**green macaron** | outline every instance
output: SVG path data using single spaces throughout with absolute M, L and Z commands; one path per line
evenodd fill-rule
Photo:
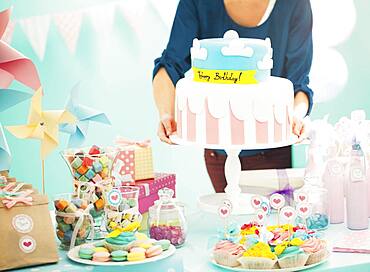
M 128 252 L 126 251 L 121 250 L 117 250 L 112 252 L 111 253 L 111 259 L 114 261 L 126 261 L 127 259 Z
M 95 251 L 91 248 L 80 248 L 79 253 L 79 257 L 83 259 L 86 259 L 91 260 Z
M 163 240 L 159 240 L 154 243 L 154 245 L 160 245 L 162 247 L 163 251 L 168 250 L 170 246 L 170 241 L 166 239 L 161 239 Z

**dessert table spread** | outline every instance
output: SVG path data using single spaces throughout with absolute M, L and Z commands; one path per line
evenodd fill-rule
M 189 227 L 188 237 L 184 246 L 178 249 L 174 255 L 166 259 L 153 263 L 124 267 L 124 271 L 131 272 L 142 272 L 146 271 L 157 272 L 179 272 L 183 271 L 188 272 L 218 272 L 227 270 L 217 267 L 210 262 L 210 251 L 217 238 L 217 234 L 216 229 L 222 227 L 222 221 L 217 215 L 205 213 L 198 211 L 187 215 Z M 317 267 L 304 271 L 343 271 L 360 272 L 370 271 L 370 254 L 337 253 L 331 252 L 329 261 Z M 59 272 L 70 271 L 122 271 L 122 267 L 82 265 L 69 260 L 65 251 L 59 251 L 60 260 L 57 264 L 40 266 L 36 267 L 16 270 L 19 271 L 32 271 L 30 272 L 43 271 Z M 323 232 L 324 237 L 332 244 L 337 239 L 351 233 L 351 231 L 346 228 L 344 224 L 329 225 L 331 226 Z M 251 220 L 249 216 L 238 216 L 231 219 L 236 222 L 241 223 Z M 51 214 L 54 220 L 53 211 Z

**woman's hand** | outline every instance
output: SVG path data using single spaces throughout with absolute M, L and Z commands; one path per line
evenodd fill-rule
M 306 129 L 304 118 L 306 116 L 308 108 L 308 103 L 309 103 L 307 95 L 303 92 L 302 91 L 298 91 L 295 95 L 294 104 L 294 111 L 292 129 L 294 135 L 298 136 L 298 142 L 301 142 L 306 137 L 305 132 L 305 127 Z
M 293 122 L 292 126 L 293 132 L 294 135 L 298 136 L 298 142 L 301 142 L 305 137 L 305 128 L 306 128 L 305 124 L 304 119 L 297 116 L 294 116 L 293 118 Z
M 177 125 L 173 117 L 169 115 L 165 115 L 160 120 L 157 134 L 161 141 L 169 144 L 173 144 L 169 137 L 175 133 Z

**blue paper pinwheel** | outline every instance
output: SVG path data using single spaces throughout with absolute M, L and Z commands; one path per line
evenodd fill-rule
M 74 124 L 60 124 L 60 131 L 70 134 L 69 142 L 68 143 L 68 147 L 80 147 L 84 142 L 86 138 L 90 121 L 91 122 L 97 122 L 105 124 L 112 125 L 111 124 L 105 113 L 79 103 L 78 102 L 77 96 L 79 88 L 79 84 L 76 84 L 72 90 L 65 109 L 71 113 L 77 118 L 77 122 Z
M 0 89 L 0 113 L 11 107 L 19 103 L 32 97 L 32 94 L 20 91 L 9 89 Z M 0 171 L 9 170 L 11 162 L 11 155 L 9 147 L 7 143 L 1 123 L 0 124 Z

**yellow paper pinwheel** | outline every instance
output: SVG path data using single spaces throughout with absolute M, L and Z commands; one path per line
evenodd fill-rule
M 59 142 L 58 138 L 59 124 L 64 123 L 76 123 L 76 118 L 72 114 L 65 110 L 60 110 L 42 111 L 42 90 L 41 88 L 37 90 L 32 98 L 28 120 L 28 124 L 24 125 L 14 126 L 10 126 L 6 127 L 15 137 L 23 139 L 37 139 L 41 140 L 41 159 L 44 160 L 49 153 L 58 146 Z
M 110 238 L 119 236 L 122 232 L 133 232 L 140 228 L 140 223 L 136 221 L 129 224 L 125 227 L 121 228 L 117 223 L 113 222 L 111 222 L 109 226 L 114 230 L 106 236 L 106 238 Z

